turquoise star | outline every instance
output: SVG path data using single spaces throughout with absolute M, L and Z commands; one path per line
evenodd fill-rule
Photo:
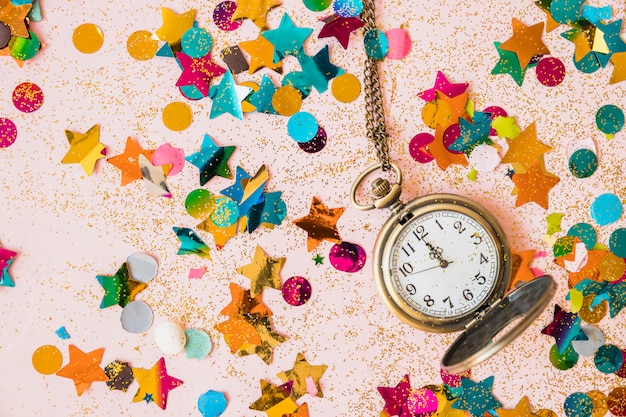
M 107 276 L 97 275 L 96 278 L 105 292 L 99 308 L 103 309 L 115 305 L 123 307 L 130 303 L 139 292 L 146 288 L 146 284 L 131 279 L 128 269 L 127 264 L 123 263 L 114 276 Z
M 474 112 L 473 123 L 472 123 L 462 118 L 459 119 L 460 129 L 460 137 L 455 140 L 449 147 L 449 150 L 459 152 L 465 153 L 469 155 L 475 147 L 483 143 L 490 143 L 489 135 L 491 127 L 491 119 L 489 113 L 479 112 Z
M 209 135 L 205 133 L 200 150 L 186 157 L 184 159 L 198 168 L 200 173 L 200 185 L 204 185 L 212 178 L 216 175 L 228 179 L 232 178 L 232 173 L 228 165 L 228 161 L 235 149 L 235 146 L 229 146 L 221 147 L 217 146 Z
M 614 318 L 626 305 L 626 282 L 618 282 L 620 283 L 610 284 L 608 287 L 607 292 L 609 304 L 609 313 L 611 318 Z
M 522 68 L 516 53 L 506 50 L 500 49 L 501 42 L 493 42 L 496 48 L 500 57 L 496 65 L 492 70 L 491 74 L 509 74 L 518 85 L 521 86 L 523 82 L 526 70 Z
M 213 100 L 209 117 L 213 119 L 221 114 L 228 113 L 239 119 L 243 119 L 243 112 L 241 103 L 248 95 L 252 90 L 251 88 L 240 86 L 236 84 L 231 71 L 226 71 L 223 76 L 219 84 L 210 88 L 209 93 L 209 97 Z
M 313 57 L 302 54 L 298 56 L 298 61 L 302 68 L 304 76 L 309 85 L 311 85 L 320 93 L 324 93 L 328 88 L 328 81 L 335 77 L 344 73 L 344 71 L 330 62 L 329 49 L 328 44 Z
M 181 243 L 181 245 L 176 255 L 182 255 L 195 254 L 200 257 L 210 259 L 210 249 L 194 231 L 188 228 L 173 227 L 173 229 Z
M 146 393 L 143 399 L 148 404 L 153 401 L 154 401 L 153 396 L 153 394 Z
M 494 414 L 493 410 L 499 409 L 503 405 L 492 395 L 494 376 L 490 376 L 484 380 L 477 383 L 467 378 L 461 378 L 462 393 L 456 401 L 452 405 L 453 409 L 465 410 L 475 417 L 482 417 L 486 412 L 490 411 Z
M 14 259 L 10 259 L 4 263 L 7 265 L 1 271 L 2 273 L 0 277 L 0 286 L 13 287 L 15 287 L 15 284 L 10 275 L 8 270 Z
M 601 22 L 595 23 L 596 27 L 603 32 L 605 41 L 609 49 L 610 53 L 625 52 L 626 50 L 626 43 L 620 36 L 622 28 L 622 19 L 614 21 L 607 24 L 606 25 Z
M 244 192 L 242 184 L 243 180 L 251 178 L 251 176 L 242 168 L 239 165 L 236 169 L 235 178 L 234 184 L 222 190 L 221 189 L 221 194 L 232 199 L 237 202 L 241 200 Z
M 274 63 L 277 63 L 287 56 L 297 56 L 304 53 L 303 43 L 310 35 L 314 30 L 311 28 L 304 28 L 296 27 L 288 14 L 284 13 L 278 28 L 262 32 L 261 35 L 274 45 Z
M 272 105 L 272 98 L 276 90 L 276 88 L 271 78 L 266 75 L 264 75 L 258 90 L 250 95 L 246 100 L 255 107 L 257 112 L 269 114 L 276 114 L 276 112 Z

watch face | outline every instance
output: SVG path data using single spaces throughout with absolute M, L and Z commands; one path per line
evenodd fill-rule
M 423 210 L 404 223 L 391 242 L 391 249 L 388 253 L 389 280 L 394 289 L 390 292 L 409 307 L 425 316 L 437 319 L 453 319 L 467 316 L 489 300 L 501 280 L 502 258 L 500 247 L 501 242 L 488 223 L 476 213 L 470 210 L 449 208 L 443 209 Z

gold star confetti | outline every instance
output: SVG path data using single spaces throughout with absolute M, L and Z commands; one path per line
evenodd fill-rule
M 188 30 L 193 27 L 193 24 L 196 17 L 196 9 L 191 9 L 186 12 L 179 15 L 168 8 L 162 7 L 162 18 L 163 24 L 155 33 L 159 39 L 171 45 L 176 44 L 180 42 L 184 33 Z
M 535 160 L 542 155 L 552 149 L 552 148 L 538 141 L 537 136 L 535 123 L 532 123 L 514 139 L 508 140 L 509 148 L 500 162 L 505 163 L 519 164 L 525 172 Z
M 561 180 L 557 177 L 544 171 L 539 161 L 535 161 L 529 168 L 527 174 L 513 174 L 512 179 L 518 189 L 518 193 L 516 203 L 516 207 L 532 201 L 536 203 L 545 209 L 548 209 L 548 192 Z
M 522 69 L 525 69 L 535 55 L 545 55 L 551 53 L 543 42 L 542 38 L 544 23 L 540 22 L 530 26 L 526 26 L 519 20 L 513 18 L 512 21 L 513 36 L 500 45 L 500 49 L 516 53 Z
M 9 27 L 11 35 L 23 38 L 29 38 L 28 28 L 25 21 L 29 12 L 32 8 L 32 4 L 15 5 L 9 0 L 0 0 L 0 22 L 4 23 Z
M 319 397 L 323 397 L 323 393 L 319 384 L 319 380 L 327 369 L 327 365 L 311 365 L 307 362 L 302 353 L 298 353 L 296 360 L 292 369 L 287 371 L 282 372 L 277 375 L 283 382 L 293 381 L 292 396 L 295 400 L 310 392 L 307 388 L 307 380 L 310 380 L 315 387 L 317 393 L 311 394 Z
M 239 0 L 237 3 L 237 8 L 232 16 L 232 20 L 249 19 L 254 22 L 261 31 L 268 29 L 267 22 L 267 13 L 273 8 L 282 4 L 282 2 L 278 0 Z
M 97 160 L 106 157 L 103 152 L 106 148 L 99 140 L 99 125 L 96 124 L 83 134 L 67 130 L 65 132 L 70 145 L 70 149 L 61 161 L 63 164 L 78 163 L 82 166 L 85 171 L 89 176 L 93 173 Z
M 287 258 L 274 258 L 268 257 L 261 247 L 257 245 L 252 262 L 242 267 L 237 268 L 237 272 L 247 277 L 251 282 L 251 288 L 250 292 L 253 297 L 261 293 L 265 287 L 276 289 L 281 289 L 282 283 L 279 274 Z
M 531 412 L 531 407 L 527 397 L 522 397 L 514 409 L 510 410 L 501 408 L 496 410 L 498 417 L 532 417 L 536 416 Z

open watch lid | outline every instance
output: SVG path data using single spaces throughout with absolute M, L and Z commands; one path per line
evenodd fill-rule
M 441 361 L 441 368 L 450 373 L 456 374 L 467 370 L 491 357 L 522 333 L 545 309 L 556 291 L 556 285 L 552 277 L 545 275 L 533 280 L 521 286 L 485 310 L 482 316 L 468 325 L 465 330 L 448 349 Z M 494 339 L 508 324 L 521 317 L 522 319 L 510 328 L 496 340 Z

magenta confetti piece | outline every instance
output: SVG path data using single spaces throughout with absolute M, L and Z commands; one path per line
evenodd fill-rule
M 493 120 L 497 117 L 504 117 L 508 116 L 507 112 L 502 108 L 498 106 L 489 106 L 482 111 L 485 113 L 489 113 L 490 115 L 490 119 Z M 491 128 L 490 131 L 489 135 L 492 136 L 497 136 L 497 131 L 493 128 Z
M 433 142 L 434 138 L 433 134 L 425 133 L 420 133 L 413 137 L 409 145 L 409 152 L 412 158 L 416 161 L 420 163 L 426 163 L 431 162 L 434 158 L 429 152 L 424 149 L 424 147 Z
M 242 20 L 232 21 L 232 17 L 237 9 L 237 3 L 234 1 L 225 1 L 218 4 L 214 10 L 213 15 L 214 22 L 219 29 L 226 31 L 233 31 L 239 28 L 242 24 Z
M 165 143 L 155 150 L 151 158 L 152 164 L 156 166 L 171 165 L 171 169 L 166 175 L 171 176 L 178 174 L 183 168 L 185 164 L 185 157 L 183 149 L 173 147 L 170 143 Z
M 331 249 L 329 255 L 329 259 L 333 267 L 342 272 L 357 272 L 363 268 L 366 260 L 366 254 L 363 248 L 356 244 L 345 242 L 339 244 L 335 244 Z
M 297 142 L 299 147 L 304 151 L 308 153 L 316 153 L 322 150 L 326 146 L 327 140 L 327 134 L 323 127 L 319 126 L 316 134 L 313 139 L 307 142 Z
M 440 375 L 443 383 L 451 387 L 461 387 L 461 378 L 471 378 L 471 370 L 467 370 L 459 374 L 455 374 L 449 373 L 443 369 L 440 369 Z
M 14 123 L 9 119 L 0 117 L 0 148 L 6 148 L 12 145 L 15 141 L 17 137 L 17 129 Z
M 300 306 L 306 303 L 310 299 L 312 291 L 310 283 L 304 278 L 300 276 L 295 276 L 286 280 L 281 289 L 283 297 L 287 303 L 293 306 Z
M 455 151 L 448 148 L 461 136 L 460 125 L 457 123 L 449 126 L 445 131 L 443 137 L 443 142 L 445 147 L 450 153 L 457 154 L 462 154 L 462 151 Z
M 416 416 L 429 415 L 437 411 L 438 405 L 438 401 L 435 393 L 427 388 L 420 388 L 418 389 L 413 389 L 409 394 L 407 398 L 407 407 L 411 414 Z
M 20 111 L 26 113 L 30 113 L 36 111 L 42 106 L 44 97 L 41 88 L 36 84 L 29 82 L 24 82 L 15 87 L 12 94 L 12 100 L 15 107 Z
M 541 60 L 536 67 L 536 75 L 540 83 L 546 86 L 551 87 L 556 86 L 562 83 L 565 77 L 565 66 L 558 58 L 552 57 L 546 57 Z
M 387 37 L 389 45 L 389 51 L 386 57 L 390 59 L 398 60 L 403 58 L 407 56 L 410 51 L 411 47 L 411 39 L 408 33 L 405 29 L 399 28 L 395 28 L 386 32 Z

